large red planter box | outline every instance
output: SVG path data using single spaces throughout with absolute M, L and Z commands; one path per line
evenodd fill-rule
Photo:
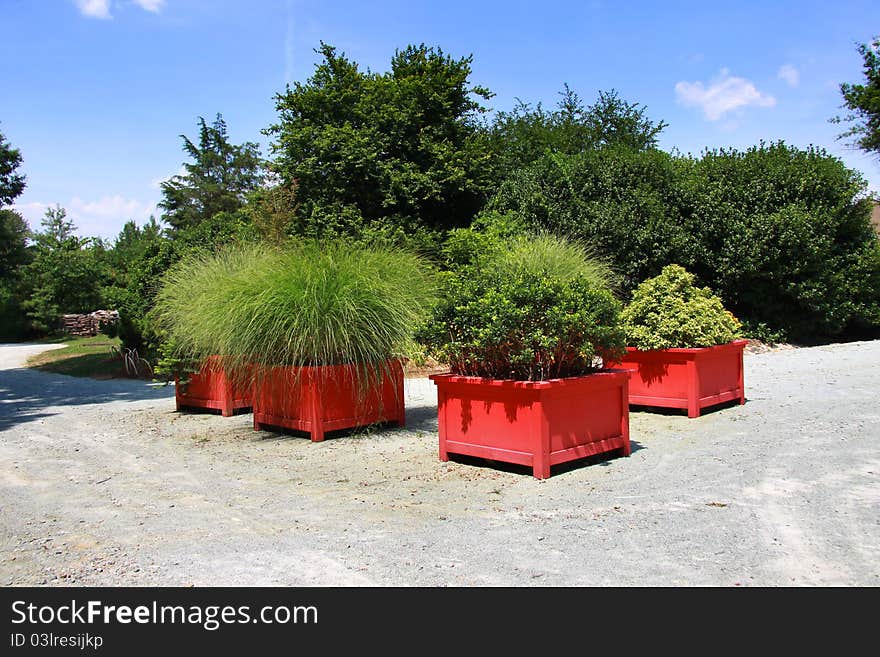
M 253 409 L 254 429 L 259 430 L 265 427 L 278 427 L 307 432 L 315 443 L 323 440 L 325 432 L 363 426 L 383 422 L 394 422 L 401 426 L 405 424 L 405 413 L 403 391 L 403 368 L 399 361 L 393 360 L 379 370 L 377 381 L 372 375 L 359 377 L 357 365 L 342 365 L 292 368 L 288 367 L 272 368 L 258 376 L 255 384 Z
M 629 347 L 627 354 L 618 366 L 633 371 L 629 386 L 629 402 L 633 405 L 640 405 L 686 409 L 689 418 L 699 417 L 702 408 L 733 400 L 739 400 L 740 404 L 745 404 L 744 383 L 743 352 L 748 340 L 736 340 L 726 344 L 703 348 L 679 348 L 644 351 Z
M 192 374 L 187 384 L 181 385 L 179 379 L 175 380 L 176 409 L 189 408 L 219 409 L 224 417 L 233 415 L 236 410 L 247 409 L 252 406 L 252 394 L 250 385 L 233 381 L 223 369 L 222 360 L 215 355 L 207 359 L 198 373 Z
M 627 390 L 629 372 L 624 370 L 608 370 L 584 376 L 535 382 L 502 380 L 442 374 L 428 377 L 437 385 L 440 460 L 447 461 L 449 452 L 531 466 L 535 477 L 541 479 L 550 477 L 550 466 L 618 449 L 625 457 L 630 454 Z

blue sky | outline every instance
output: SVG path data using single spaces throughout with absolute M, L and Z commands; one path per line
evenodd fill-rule
M 259 132 L 276 120 L 273 97 L 289 82 L 305 80 L 313 70 L 319 40 L 335 45 L 365 68 L 384 72 L 395 49 L 422 42 L 440 47 L 453 56 L 474 55 L 472 82 L 493 90 L 492 109 L 511 109 L 516 99 L 553 105 L 564 82 L 590 103 L 599 90 L 616 89 L 625 99 L 646 105 L 650 117 L 670 123 L 659 141 L 662 149 L 696 153 L 707 147 L 747 147 L 762 140 L 821 146 L 863 174 L 873 191 L 880 191 L 880 163 L 834 139 L 840 128 L 827 120 L 840 112 L 839 82 L 862 80 L 861 60 L 854 46 L 880 34 L 880 1 L 609 2 L 425 1 L 211 0 L 0 0 L 0 130 L 22 153 L 29 186 L 16 205 L 35 228 L 47 206 L 63 205 L 84 234 L 113 238 L 127 219 L 145 222 L 161 198 L 158 182 L 178 172 L 185 158 L 179 134 L 195 137 L 197 118 L 224 114 L 233 142 L 257 141 L 266 153 L 267 140 Z

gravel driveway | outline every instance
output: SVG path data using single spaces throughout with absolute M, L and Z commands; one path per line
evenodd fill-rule
M 173 389 L 134 381 L 94 381 L 21 369 L 26 356 L 46 346 L 0 345 L 0 585 L 409 585 L 428 586 L 759 585 L 880 586 L 880 412 L 877 395 L 880 342 L 874 341 L 746 355 L 747 405 L 728 407 L 692 420 L 678 414 L 631 413 L 632 456 L 556 467 L 550 480 L 536 481 L 527 468 L 487 467 L 477 460 L 441 463 L 437 460 L 436 393 L 427 379 L 407 380 L 407 428 L 349 435 L 314 444 L 303 438 L 252 430 L 250 414 L 232 417 L 174 412 Z

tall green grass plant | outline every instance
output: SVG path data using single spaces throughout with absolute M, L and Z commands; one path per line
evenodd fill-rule
M 221 355 L 230 374 L 241 377 L 279 367 L 292 367 L 355 364 L 365 371 L 378 372 L 389 359 L 407 356 L 414 348 L 413 333 L 429 314 L 435 299 L 434 278 L 426 261 L 417 255 L 391 247 L 308 241 L 281 248 L 259 245 L 237 246 L 212 255 L 198 254 L 186 258 L 168 272 L 156 302 L 156 317 L 176 347 L 177 358 L 199 361 L 210 355 Z

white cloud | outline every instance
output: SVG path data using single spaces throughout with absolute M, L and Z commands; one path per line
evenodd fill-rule
M 686 106 L 696 106 L 701 108 L 706 119 L 713 121 L 717 121 L 730 111 L 749 106 L 772 107 L 776 105 L 776 100 L 773 96 L 760 92 L 751 81 L 739 77 L 731 76 L 728 69 L 722 69 L 719 74 L 706 85 L 699 81 L 695 82 L 680 81 L 675 86 L 675 91 L 678 101 Z
M 158 215 L 155 201 L 142 201 L 124 198 L 120 194 L 89 201 L 76 197 L 60 205 L 67 211 L 67 218 L 73 221 L 77 228 L 77 233 L 82 236 L 97 236 L 108 239 L 114 239 L 127 221 L 133 220 L 140 224 L 146 222 L 151 215 Z M 56 205 L 39 202 L 30 202 L 13 206 L 26 219 L 32 230 L 39 230 L 47 208 Z
M 143 9 L 151 12 L 156 13 L 160 12 L 163 8 L 166 0 L 134 0 L 134 3 L 138 5 Z
M 150 181 L 150 189 L 161 190 L 161 184 L 169 180 L 176 175 L 182 177 L 186 176 L 188 172 L 185 166 L 181 165 L 176 173 L 170 176 L 159 177 L 155 178 Z
M 76 0 L 76 5 L 82 14 L 89 17 L 103 19 L 108 19 L 112 18 L 110 11 L 110 0 Z
M 792 87 L 798 87 L 800 80 L 800 75 L 798 70 L 793 66 L 789 64 L 782 65 L 778 72 L 777 77 L 784 80 Z
M 39 229 L 41 221 L 49 205 L 41 202 L 31 202 L 14 204 L 11 207 L 22 215 L 32 230 Z
M 85 215 L 103 218 L 110 218 L 124 215 L 133 217 L 149 212 L 151 205 L 147 203 L 142 203 L 133 199 L 126 199 L 120 195 L 102 197 L 96 201 L 85 201 L 78 197 L 74 197 L 67 208 L 70 216 L 81 216 Z

